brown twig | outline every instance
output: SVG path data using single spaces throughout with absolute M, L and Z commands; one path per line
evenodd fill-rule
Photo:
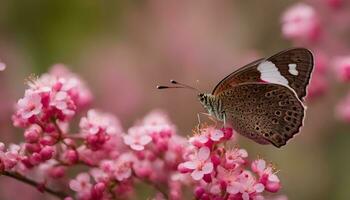
M 59 198 L 59 199 L 63 199 L 69 195 L 65 193 L 66 192 L 54 190 L 45 186 L 46 185 L 41 185 L 41 184 L 33 180 L 21 175 L 21 174 L 14 172 L 7 172 L 5 171 L 0 173 L 2 175 L 10 177 L 27 184 L 37 188 L 41 191 L 48 193 Z

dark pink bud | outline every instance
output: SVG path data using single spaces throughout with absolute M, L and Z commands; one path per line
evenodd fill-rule
M 38 140 L 40 136 L 40 134 L 42 130 L 39 125 L 33 125 L 31 126 L 27 129 L 26 129 L 24 133 L 25 141 L 28 143 L 36 143 Z
M 79 158 L 78 154 L 76 150 L 67 150 L 65 153 L 65 158 L 68 163 L 69 164 L 71 165 L 76 163 L 77 161 L 78 163 Z
M 29 168 L 29 169 L 33 167 L 33 165 L 30 161 L 30 160 L 26 155 L 23 159 L 22 157 L 22 160 L 21 160 L 24 165 L 28 168 Z
M 211 174 L 205 174 L 203 178 L 204 181 L 208 183 L 211 183 L 212 181 L 212 179 Z
M 215 154 L 211 156 L 211 160 L 214 165 L 215 166 L 219 165 L 221 162 L 220 157 L 217 155 Z
M 51 124 L 47 124 L 45 127 L 45 132 L 50 133 L 56 130 L 56 128 L 54 124 L 50 123 Z
M 62 178 L 65 174 L 65 167 L 61 166 L 56 166 L 58 167 L 54 167 L 50 169 L 49 174 L 52 178 Z
M 36 165 L 37 165 L 43 161 L 42 156 L 38 153 L 33 153 L 30 158 L 30 160 L 31 164 L 35 166 Z
M 233 135 L 233 129 L 231 128 L 222 128 L 222 130 L 224 133 L 224 139 L 227 140 L 231 139 L 231 138 Z
M 38 152 L 42 151 L 41 150 L 41 146 L 40 145 L 35 143 L 36 144 L 32 144 L 26 143 L 25 146 L 26 150 L 31 153 Z
M 265 185 L 265 189 L 270 192 L 274 193 L 278 192 L 281 187 L 281 186 L 280 182 L 269 182 Z
M 194 193 L 196 198 L 199 199 L 200 199 L 205 192 L 205 189 L 202 187 L 199 187 L 195 188 L 195 189 Z
M 94 186 L 91 190 L 91 199 L 94 200 L 99 200 L 103 197 L 103 193 L 106 187 L 107 186 L 103 183 L 101 182 L 99 183 L 98 183 L 95 185 Z
M 54 151 L 53 147 L 49 146 L 45 146 L 40 152 L 40 154 L 43 160 L 48 160 L 52 158 Z
M 40 140 L 40 144 L 44 145 L 45 146 L 52 146 L 56 144 L 57 140 L 56 138 L 50 136 L 46 136 L 44 137 Z

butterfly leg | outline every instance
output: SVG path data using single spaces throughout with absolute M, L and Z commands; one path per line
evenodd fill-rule
M 226 126 L 226 114 L 224 112 L 223 115 L 224 129 Z

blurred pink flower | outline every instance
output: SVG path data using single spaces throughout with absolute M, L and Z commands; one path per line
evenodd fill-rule
M 282 32 L 285 37 L 290 39 L 302 41 L 311 41 L 311 42 L 315 41 L 319 38 L 321 30 L 319 18 L 317 14 L 313 8 L 309 5 L 303 3 L 299 3 L 289 8 L 283 15 L 282 18 Z
M 337 105 L 336 110 L 336 114 L 338 118 L 348 123 L 350 123 L 350 93 Z
M 350 56 L 345 56 L 343 57 L 339 57 L 335 58 L 334 62 L 333 64 L 335 68 L 336 74 L 339 80 L 345 82 L 350 82 Z
M 338 9 L 342 7 L 344 5 L 345 1 L 343 0 L 322 0 L 327 2 L 326 3 L 330 6 L 330 7 L 334 9 Z
M 6 68 L 6 64 L 2 62 L 0 62 L 0 71 L 4 71 Z
M 69 186 L 72 190 L 77 192 L 80 199 L 88 199 L 88 198 L 90 195 L 90 191 L 92 187 L 92 185 L 90 182 L 90 175 L 87 173 L 81 173 L 77 175 L 76 179 L 74 179 L 69 182 Z
M 127 134 L 123 136 L 124 142 L 126 145 L 130 146 L 133 150 L 140 151 L 145 149 L 145 145 L 149 144 L 152 140 L 152 138 L 146 131 L 143 127 L 134 127 L 129 129 L 128 134 Z
M 31 117 L 39 114 L 42 110 L 43 105 L 42 105 L 41 101 L 41 97 L 39 94 L 28 90 L 29 91 L 26 91 L 25 97 L 19 100 L 17 104 L 18 113 L 20 114 L 23 119 L 27 119 Z

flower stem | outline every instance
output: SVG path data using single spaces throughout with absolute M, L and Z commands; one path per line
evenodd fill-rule
M 54 190 L 45 186 L 46 185 L 42 185 L 33 180 L 21 175 L 21 174 L 14 172 L 9 172 L 3 171 L 5 172 L 1 172 L 0 175 L 2 175 L 10 177 L 27 184 L 35 187 L 39 189 L 39 191 L 45 192 L 57 197 L 60 199 L 63 199 L 69 195 L 62 191 L 60 191 Z

